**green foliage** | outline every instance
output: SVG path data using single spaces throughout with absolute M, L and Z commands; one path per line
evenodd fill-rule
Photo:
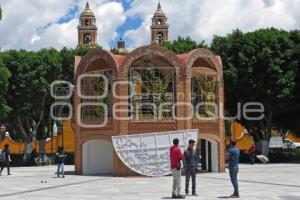
M 199 44 L 190 38 L 189 36 L 185 38 L 180 36 L 176 39 L 178 40 L 164 42 L 162 46 L 178 54 L 186 53 L 194 49 L 199 48 L 208 48 L 204 41 L 200 42 Z
M 50 85 L 53 81 L 61 79 L 61 58 L 58 51 L 54 49 L 43 49 L 37 52 L 33 52 L 22 50 L 18 51 L 14 50 L 7 51 L 2 53 L 1 56 L 12 75 L 9 81 L 7 100 L 9 106 L 13 109 L 9 116 L 10 127 L 20 134 L 24 141 L 29 142 L 36 133 L 45 134 L 45 126 L 50 118 L 49 119 L 50 106 L 53 102 L 53 100 L 50 96 Z
M 0 5 L 0 22 L 2 18 L 2 9 Z
M 0 60 L 0 89 L 1 87 L 0 94 L 0 122 L 5 118 L 11 109 L 7 104 L 6 99 L 8 88 L 8 79 L 9 79 L 11 75 L 7 68 L 4 65 L 1 59 Z
M 292 58 L 293 62 L 293 65 L 296 69 L 297 70 L 295 82 L 295 88 L 293 98 L 293 104 L 291 108 L 292 112 L 290 113 L 286 113 L 286 119 L 282 119 L 287 122 L 286 127 L 293 130 L 299 138 L 300 136 L 300 116 L 299 118 L 300 110 L 300 67 L 299 69 L 300 63 L 300 30 L 295 30 L 290 32 L 290 40 L 295 44 L 295 48 L 293 48 L 293 54 Z M 280 120 L 282 120 L 281 119 L 277 119 Z
M 128 53 L 128 51 L 127 50 L 123 51 L 119 51 L 117 48 L 113 48 L 109 51 L 117 55 L 127 55 Z
M 74 49 L 74 55 L 80 56 L 84 56 L 89 50 L 97 48 L 95 49 L 104 49 L 99 45 L 94 46 L 84 45 L 79 45 L 78 47 Z
M 294 99 L 296 72 L 299 65 L 299 57 L 295 56 L 295 52 L 296 42 L 291 39 L 291 33 L 286 31 L 271 28 L 269 29 L 261 29 L 253 32 L 243 33 L 239 30 L 234 31 L 230 34 L 224 37 L 215 36 L 211 45 L 211 49 L 217 54 L 221 56 L 224 67 L 224 75 L 226 100 L 225 105 L 226 109 L 231 116 L 235 116 L 237 111 L 237 103 L 256 102 L 261 102 L 265 107 L 265 116 L 262 120 L 256 121 L 249 121 L 243 118 L 239 120 L 253 135 L 255 140 L 268 140 L 271 135 L 271 130 L 273 127 L 280 128 L 286 128 L 284 120 L 278 120 L 282 116 L 291 112 L 292 105 L 295 104 Z

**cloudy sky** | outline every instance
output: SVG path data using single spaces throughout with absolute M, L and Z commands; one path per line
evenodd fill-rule
M 197 41 L 205 40 L 208 44 L 214 35 L 225 35 L 234 29 L 238 28 L 244 31 L 252 31 L 259 28 L 272 27 L 280 28 L 288 30 L 300 28 L 300 0 L 161 0 L 162 8 L 166 14 L 170 25 L 169 32 L 171 41 L 179 36 L 190 36 Z M 0 45 L 1 49 L 17 49 L 24 48 L 30 50 L 36 50 L 46 47 L 54 47 L 59 49 L 65 46 L 74 48 L 77 44 L 77 32 L 78 18 L 82 10 L 85 6 L 86 0 L 0 0 L 0 4 L 3 11 L 2 21 L 0 23 Z M 91 8 L 94 12 L 97 19 L 98 33 L 98 43 L 105 48 L 111 48 L 116 46 L 116 42 L 121 36 L 126 40 L 126 44 L 129 49 L 150 43 L 150 28 L 151 18 L 157 7 L 158 0 L 88 0 Z

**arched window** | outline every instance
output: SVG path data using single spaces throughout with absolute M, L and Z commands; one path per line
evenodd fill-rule
M 217 82 L 216 75 L 212 74 L 208 74 L 198 71 L 195 67 L 193 70 L 192 80 L 191 83 L 192 103 L 194 111 L 194 121 L 202 121 L 213 120 L 217 118 L 218 107 L 217 104 Z
M 162 44 L 163 40 L 163 34 L 161 33 L 157 33 L 157 40 L 158 44 Z
M 89 26 L 90 22 L 89 24 L 90 20 L 88 19 L 86 19 L 85 22 L 85 26 Z
M 91 42 L 91 36 L 89 34 L 85 34 L 87 35 L 84 35 L 84 44 L 90 44 Z
M 137 121 L 156 120 L 168 120 L 172 119 L 172 107 L 174 103 L 174 97 L 175 93 L 174 88 L 174 72 L 173 68 L 169 67 L 158 67 L 148 63 L 146 67 L 144 66 L 137 66 L 130 69 L 129 79 L 131 83 L 131 87 L 129 89 L 131 98 L 129 100 L 130 105 L 131 109 L 130 114 L 133 120 Z
M 100 124 L 106 121 L 111 121 L 111 117 L 112 113 L 111 109 L 112 105 L 112 97 L 111 92 L 112 88 L 112 70 L 103 70 L 99 71 L 95 71 L 86 73 L 86 76 L 81 81 L 81 94 L 89 97 L 87 98 L 81 98 L 81 103 L 87 103 L 88 105 L 81 107 L 81 122 L 85 124 Z M 99 96 L 103 96 L 103 98 L 98 98 Z

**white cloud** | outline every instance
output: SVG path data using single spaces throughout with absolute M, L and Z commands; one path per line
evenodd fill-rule
M 224 35 L 237 28 L 243 31 L 252 31 L 258 29 L 272 26 L 289 30 L 292 29 L 300 28 L 300 0 L 184 0 L 162 0 L 162 7 L 168 18 L 169 27 L 169 35 L 171 40 L 176 39 L 179 35 L 184 36 L 189 36 L 198 41 L 205 40 L 209 43 L 214 35 Z M 60 48 L 64 46 L 73 47 L 77 46 L 77 27 L 79 14 L 84 9 L 86 0 L 0 0 L 0 4 L 3 9 L 3 18 L 0 24 L 0 47 L 3 49 L 18 48 L 23 48 L 35 50 L 45 47 L 53 47 Z M 122 0 L 130 3 L 130 9 L 125 11 L 120 1 L 100 0 L 89 0 L 90 6 L 97 18 L 98 34 L 98 43 L 106 48 L 109 48 L 109 42 L 117 38 L 117 28 L 123 24 L 128 17 L 138 17 L 142 19 L 142 23 L 138 28 L 126 31 L 125 36 L 130 49 L 146 44 L 150 44 L 150 29 L 151 19 L 156 9 L 157 1 L 141 0 Z M 67 22 L 61 24 L 56 22 L 62 17 L 71 14 L 67 12 L 74 6 L 79 6 L 80 12 L 75 14 L 74 18 Z
M 99 8 L 97 8 L 94 12 L 96 16 L 98 29 L 98 43 L 102 46 L 106 48 L 109 48 L 109 41 L 116 38 L 118 35 L 116 31 L 118 27 L 124 23 L 126 19 L 126 17 L 123 6 L 120 2 L 109 2 L 97 7 Z
M 214 35 L 224 35 L 238 28 L 244 31 L 252 31 L 261 28 L 271 27 L 282 28 L 287 30 L 300 28 L 300 0 L 211 0 L 176 0 L 168 1 L 166 0 L 161 3 L 164 11 L 168 18 L 168 22 L 170 26 L 169 31 L 169 36 L 171 40 L 175 39 L 179 36 L 190 36 L 194 39 L 199 42 L 203 40 L 210 42 Z M 151 18 L 156 8 L 157 2 L 146 0 L 133 0 L 132 7 L 127 12 L 129 17 L 140 16 L 143 21 L 141 26 L 133 30 L 129 30 L 125 33 L 126 37 L 130 42 L 130 48 L 135 48 L 142 44 L 150 44 L 150 28 Z
M 60 17 L 64 16 L 67 12 L 68 8 L 74 4 L 73 0 L 66 0 L 58 2 L 51 0 L 46 1 L 36 0 L 8 0 L 0 0 L 0 4 L 3 10 L 3 18 L 0 24 L 0 45 L 2 49 L 18 48 L 35 49 L 39 48 L 37 38 L 40 37 L 43 39 L 38 33 L 38 30 L 47 25 L 57 21 Z
M 31 44 L 33 44 L 40 40 L 40 35 L 39 37 L 36 33 L 35 35 L 33 35 L 30 41 Z
M 77 31 L 78 19 L 80 12 L 84 9 L 86 1 L 66 0 L 62 1 L 56 0 L 0 0 L 0 4 L 3 9 L 3 18 L 0 24 L 0 45 L 1 49 L 22 48 L 33 50 L 37 50 L 41 48 L 48 47 L 62 48 L 63 46 L 74 47 L 77 45 Z M 98 43 L 106 48 L 109 48 L 109 41 L 117 36 L 116 29 L 127 20 L 121 2 L 111 2 L 104 0 L 90 0 L 89 3 L 97 18 L 98 34 Z M 76 5 L 80 7 L 79 13 L 75 13 L 75 17 L 69 21 L 64 23 L 59 23 L 57 22 L 61 17 L 69 15 L 68 10 Z

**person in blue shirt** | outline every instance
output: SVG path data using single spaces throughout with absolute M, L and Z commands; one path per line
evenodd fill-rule
M 236 146 L 236 141 L 233 140 L 229 143 L 231 144 L 229 149 L 228 152 L 228 163 L 229 173 L 232 184 L 234 188 L 234 193 L 229 197 L 232 198 L 239 198 L 239 194 L 238 185 L 237 175 L 239 170 L 239 163 L 240 151 Z

